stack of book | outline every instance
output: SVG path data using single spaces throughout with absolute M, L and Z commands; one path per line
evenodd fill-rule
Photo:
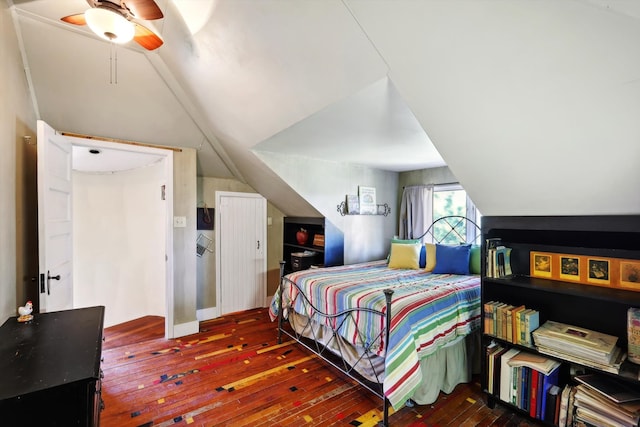
M 507 348 L 497 343 L 493 343 L 487 349 L 487 388 L 490 393 L 497 395 L 500 399 L 528 412 L 531 417 L 543 420 L 546 412 L 550 410 L 547 406 L 553 406 L 552 413 L 560 403 L 559 399 L 550 398 L 550 391 L 553 387 L 557 388 L 560 365 L 557 361 L 538 355 L 522 351 L 515 348 Z
M 511 255 L 511 249 L 501 244 L 501 239 L 497 238 L 491 238 L 486 240 L 486 277 L 499 278 L 512 275 L 510 259 Z
M 578 424 L 583 423 L 587 425 L 602 426 L 623 426 L 630 427 L 637 426 L 640 420 L 640 391 L 637 387 L 633 387 L 629 384 L 603 375 L 593 374 L 588 374 L 574 377 L 579 384 L 575 388 L 575 395 L 573 403 L 575 407 L 574 421 Z
M 524 305 L 516 306 L 497 301 L 490 301 L 485 303 L 483 308 L 484 316 L 484 332 L 488 334 L 515 344 L 526 345 L 533 345 L 531 334 L 539 325 L 539 311 L 532 309 L 527 309 Z
M 536 347 L 542 353 L 565 359 L 576 363 L 614 373 L 619 373 L 620 367 L 627 355 L 616 345 L 618 337 L 553 321 L 547 321 L 532 333 Z

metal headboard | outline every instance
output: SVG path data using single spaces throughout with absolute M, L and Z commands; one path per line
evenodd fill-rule
M 430 235 L 435 243 L 442 243 L 452 236 L 456 238 L 456 243 L 462 243 L 481 244 L 481 229 L 474 221 L 466 217 L 458 215 L 450 215 L 436 219 L 422 235 L 418 239 L 422 240 L 426 236 Z M 436 236 L 435 232 L 445 226 L 445 230 L 443 235 Z M 471 230 L 473 235 L 469 235 Z

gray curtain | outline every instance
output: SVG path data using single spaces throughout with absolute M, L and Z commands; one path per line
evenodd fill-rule
M 408 186 L 404 188 L 401 203 L 399 222 L 399 239 L 412 239 L 417 238 L 427 231 L 433 220 L 432 206 L 433 186 L 431 185 L 421 186 Z M 428 235 L 427 239 L 432 235 Z

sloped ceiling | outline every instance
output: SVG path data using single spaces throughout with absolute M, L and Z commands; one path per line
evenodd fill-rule
M 62 24 L 58 18 L 83 11 L 88 6 L 84 0 L 13 0 L 16 21 L 25 52 L 25 63 L 40 117 L 59 130 L 164 145 L 197 148 L 199 175 L 236 178 L 251 185 L 286 213 L 302 215 L 316 212 L 255 156 L 253 150 L 269 150 L 321 157 L 340 153 L 342 160 L 367 163 L 386 170 L 408 170 L 437 165 L 443 158 L 485 214 L 548 214 L 639 213 L 640 199 L 635 196 L 635 183 L 640 182 L 640 120 L 640 24 L 640 5 L 635 0 L 509 0 L 325 0 L 316 2 L 289 0 L 157 0 L 166 17 L 153 23 L 166 43 L 151 53 L 133 44 L 117 47 L 117 85 L 108 69 L 113 49 L 85 29 Z M 199 4 L 195 13 L 186 6 Z

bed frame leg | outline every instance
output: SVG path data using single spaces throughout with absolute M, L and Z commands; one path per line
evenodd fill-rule
M 389 404 L 388 399 L 385 398 L 384 400 L 383 407 L 383 427 L 389 427 L 388 416 L 389 408 Z
M 392 296 L 394 291 L 390 289 L 385 289 L 384 292 L 386 301 L 385 326 L 386 324 L 385 339 L 385 344 L 388 350 L 389 341 L 389 337 L 391 324 L 391 308 Z M 389 407 L 389 402 L 387 398 L 383 396 L 383 427 L 389 427 L 388 417 Z
M 278 335 L 277 340 L 278 344 L 282 344 L 282 338 L 283 310 L 282 305 L 283 291 L 284 287 L 283 286 L 285 262 L 283 259 L 280 263 L 280 273 L 279 290 L 278 313 Z

